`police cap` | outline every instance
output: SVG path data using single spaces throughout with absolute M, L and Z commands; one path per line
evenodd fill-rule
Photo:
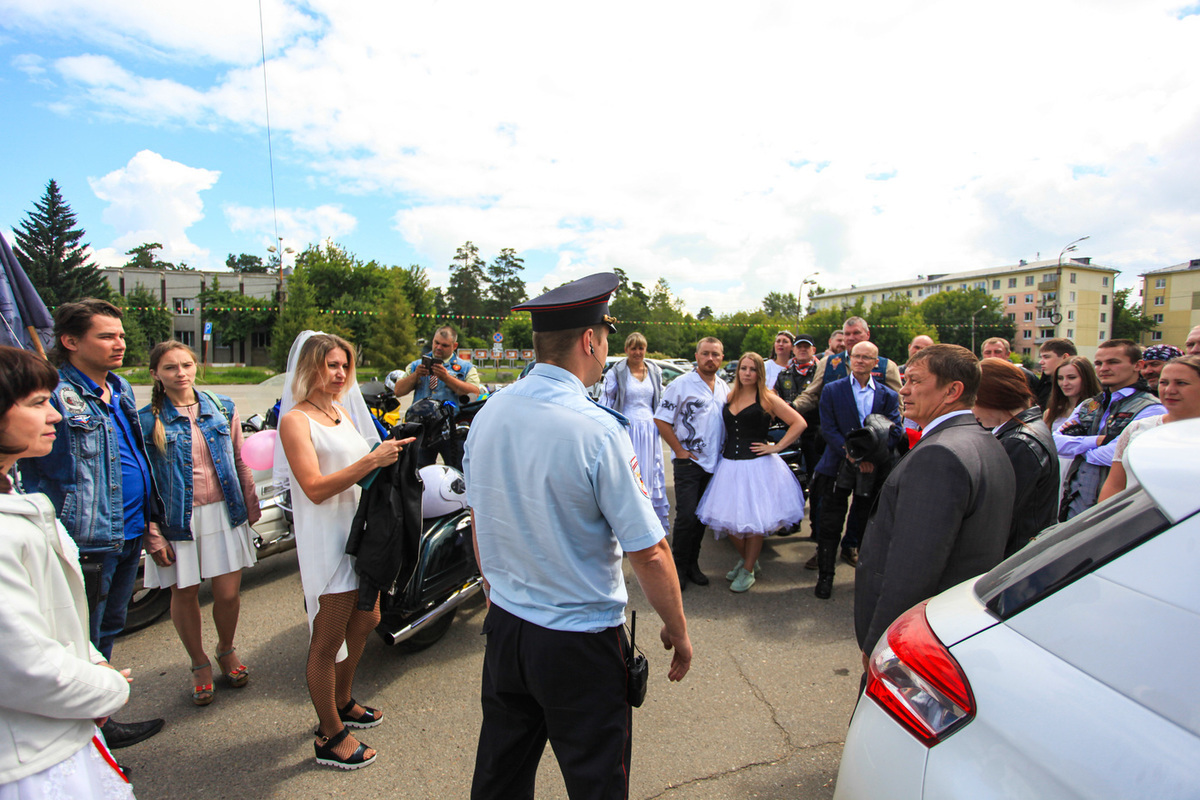
M 512 307 L 512 311 L 530 311 L 532 319 L 532 331 L 537 332 L 546 332 L 579 328 L 604 323 L 612 334 L 616 332 L 615 319 L 609 315 L 608 300 L 620 282 L 614 273 L 596 273 L 561 286 L 533 299 Z

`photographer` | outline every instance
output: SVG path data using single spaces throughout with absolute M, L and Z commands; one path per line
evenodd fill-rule
M 457 355 L 457 334 L 453 327 L 445 325 L 435 331 L 430 352 L 409 364 L 403 377 L 396 381 L 394 391 L 398 398 L 415 391 L 413 402 L 431 397 L 438 401 L 449 400 L 458 404 L 463 395 L 478 395 L 483 389 L 478 371 L 468 361 L 460 360 Z M 440 452 L 444 464 L 462 470 L 463 444 L 460 440 L 443 442 L 432 448 L 421 448 L 418 458 L 419 467 L 434 464 Z

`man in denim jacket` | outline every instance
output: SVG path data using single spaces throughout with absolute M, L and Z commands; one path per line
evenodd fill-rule
M 162 504 L 153 483 L 132 390 L 128 382 L 110 371 L 123 363 L 125 339 L 120 310 L 104 300 L 88 299 L 56 308 L 52 358 L 59 366 L 60 383 L 50 401 L 62 415 L 50 455 L 21 461 L 22 486 L 25 492 L 42 492 L 50 498 L 63 525 L 78 545 L 88 598 L 91 640 L 108 660 L 116 636 L 122 631 L 137 575 L 144 533 L 161 519 Z M 163 720 L 123 724 L 108 720 L 103 729 L 109 747 L 118 748 L 137 743 L 159 732 Z

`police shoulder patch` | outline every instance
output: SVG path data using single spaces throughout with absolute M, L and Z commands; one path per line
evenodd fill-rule
M 635 454 L 630 460 L 630 466 L 638 486 L 643 495 L 648 498 L 649 494 L 646 488 L 640 472 L 640 468 L 637 458 Z

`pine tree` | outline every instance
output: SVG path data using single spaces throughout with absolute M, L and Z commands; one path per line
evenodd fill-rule
M 456 255 L 450 268 L 451 273 L 447 295 L 450 313 L 459 317 L 453 321 L 466 335 L 478 337 L 486 335 L 496 323 L 492 321 L 467 318 L 485 314 L 486 309 L 483 290 L 486 279 L 484 272 L 485 262 L 478 256 L 478 247 L 469 241 L 456 250 Z
M 46 304 L 51 308 L 88 297 L 109 299 L 112 293 L 108 283 L 86 254 L 87 244 L 81 242 L 86 232 L 77 226 L 76 216 L 63 199 L 53 178 L 47 185 L 45 194 L 15 231 L 16 244 L 14 251 L 21 265 Z
M 418 351 L 412 309 L 406 293 L 406 272 L 395 268 L 389 271 L 392 284 L 380 305 L 378 316 L 373 318 L 371 332 L 363 346 L 363 367 L 360 371 L 360 381 L 365 375 L 372 374 L 382 376 L 394 369 L 405 367 Z
M 510 312 L 511 307 L 520 303 L 527 299 L 525 282 L 520 275 L 524 268 L 523 261 L 512 248 L 503 248 L 487 269 L 488 286 L 487 290 L 489 313 L 495 316 L 506 317 Z

